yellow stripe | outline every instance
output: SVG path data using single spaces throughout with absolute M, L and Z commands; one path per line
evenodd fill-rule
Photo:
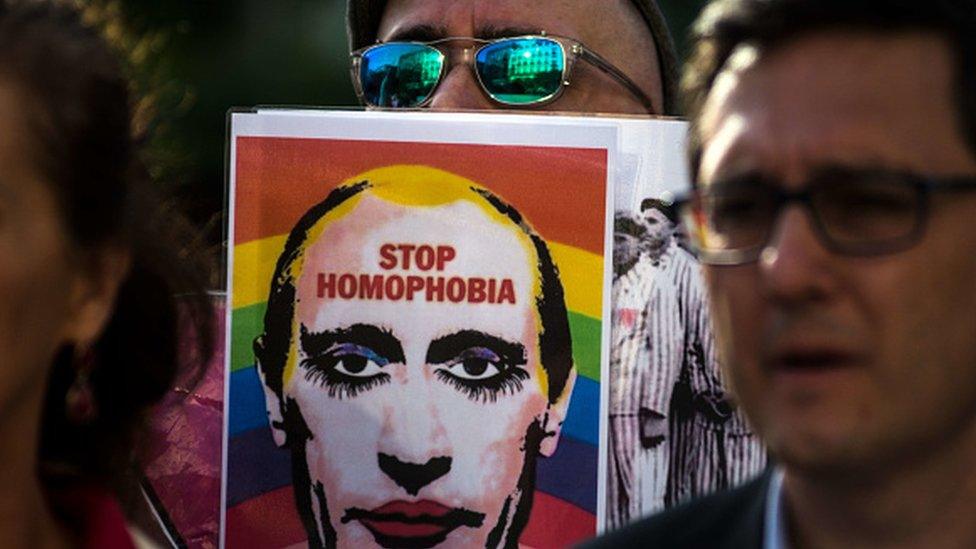
M 603 262 L 602 257 L 582 249 L 550 241 L 549 246 L 554 261 L 559 269 L 561 279 L 565 292 L 568 309 L 595 319 L 602 319 L 602 296 Z
M 602 284 L 603 264 L 600 256 L 578 248 L 557 243 L 549 242 L 549 248 L 560 273 L 566 296 L 568 309 L 595 319 L 601 319 Z M 285 234 L 234 246 L 233 308 L 247 307 L 267 300 L 276 261 L 285 243 Z
M 233 258 L 233 297 L 232 304 L 233 308 L 245 307 L 267 301 L 271 280 L 278 257 L 284 247 L 287 235 L 279 235 L 235 246 Z

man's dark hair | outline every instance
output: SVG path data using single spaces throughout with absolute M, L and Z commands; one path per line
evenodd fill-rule
M 894 33 L 916 31 L 934 33 L 944 38 L 955 58 L 955 95 L 962 134 L 972 152 L 976 155 L 976 0 L 933 0 L 925 2 L 913 0 L 717 0 L 707 7 L 694 25 L 692 36 L 694 48 L 686 66 L 682 82 L 686 111 L 692 122 L 689 152 L 692 177 L 697 177 L 703 146 L 698 121 L 704 104 L 717 76 L 721 73 L 727 61 L 739 46 L 751 43 L 767 53 L 812 32 L 841 29 L 879 33 Z
M 646 224 L 640 220 L 633 214 L 629 212 L 618 211 L 615 215 L 614 226 L 614 232 L 629 235 L 641 239 L 645 238 L 648 232 L 648 228 Z
M 677 217 L 674 206 L 670 203 L 664 200 L 656 198 L 646 198 L 641 201 L 640 210 L 643 213 L 652 209 L 656 209 L 665 215 L 671 223 L 676 223 Z
M 168 392 L 181 367 L 197 359 L 207 360 L 212 350 L 212 306 L 205 292 L 207 275 L 186 247 L 194 231 L 182 215 L 166 205 L 152 183 L 131 130 L 131 103 L 128 86 L 117 58 L 95 30 L 83 24 L 78 13 L 65 3 L 30 0 L 0 0 L 0 81 L 20 93 L 29 126 L 23 137 L 37 154 L 30 160 L 42 168 L 46 185 L 55 196 L 72 245 L 88 253 L 115 246 L 131 253 L 131 269 L 120 286 L 112 315 L 93 346 L 94 358 L 89 378 L 99 414 L 89 423 L 81 425 L 66 419 L 66 392 L 77 377 L 76 350 L 67 346 L 60 349 L 50 370 L 40 433 L 39 463 L 42 479 L 48 486 L 63 482 L 60 471 L 72 471 L 85 480 L 117 485 L 132 461 L 149 407 Z M 196 346 L 191 339 L 181 348 L 181 337 L 196 335 Z
M 283 389 L 283 373 L 289 350 L 293 342 L 292 325 L 296 295 L 295 281 L 289 268 L 302 252 L 302 247 L 316 223 L 331 211 L 358 194 L 372 188 L 369 180 L 337 187 L 322 201 L 311 208 L 298 222 L 289 234 L 282 252 L 278 259 L 272 282 L 265 316 L 263 333 L 254 341 L 254 352 L 266 384 L 281 397 Z M 563 289 L 558 271 L 545 242 L 526 222 L 517 210 L 489 191 L 474 187 L 470 188 L 491 207 L 512 221 L 533 243 L 538 259 L 537 268 L 540 276 L 541 294 L 535 298 L 542 328 L 539 334 L 540 360 L 549 377 L 548 398 L 552 404 L 562 395 L 573 365 L 571 337 Z
M 663 115 L 677 115 L 677 88 L 678 60 L 674 42 L 662 13 L 655 0 L 631 0 L 635 8 L 639 11 L 653 38 L 659 63 L 663 98 Z M 387 0 L 347 0 L 347 32 L 351 51 L 373 44 L 377 38 L 376 34 Z

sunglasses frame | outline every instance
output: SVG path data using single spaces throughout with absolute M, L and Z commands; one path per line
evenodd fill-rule
M 464 56 L 463 62 L 468 65 L 474 74 L 481 90 L 494 103 L 507 107 L 535 108 L 549 104 L 557 100 L 571 83 L 571 76 L 577 60 L 582 59 L 617 80 L 653 114 L 659 114 L 652 101 L 640 88 L 636 83 L 611 63 L 573 38 L 550 34 L 542 30 L 539 34 L 514 36 L 492 39 L 483 39 L 471 37 L 447 37 L 427 42 L 415 41 L 400 41 L 382 42 L 351 52 L 351 77 L 356 94 L 362 103 L 372 108 L 402 109 L 407 108 L 423 108 L 431 102 L 449 67 L 445 54 L 438 46 L 449 42 L 462 41 L 473 43 L 477 46 L 463 48 Z M 477 69 L 475 60 L 482 49 L 502 41 L 546 39 L 559 45 L 563 58 L 563 68 L 558 89 L 543 98 L 529 103 L 515 103 L 501 100 L 488 90 Z M 441 69 L 436 82 L 427 97 L 422 102 L 410 107 L 384 107 L 373 104 L 366 98 L 361 79 L 360 70 L 362 59 L 369 51 L 389 44 L 410 44 L 432 48 L 441 55 Z

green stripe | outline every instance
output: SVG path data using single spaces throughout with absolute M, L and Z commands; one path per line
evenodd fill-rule
M 232 372 L 252 366 L 255 361 L 252 347 L 254 338 L 262 332 L 264 315 L 266 308 L 266 301 L 250 306 L 233 310 L 232 315 L 231 370 Z
M 570 329 L 573 342 L 573 356 L 579 375 L 586 377 L 598 382 L 600 378 L 600 356 L 601 322 L 589 316 L 570 311 L 569 316 Z
M 573 341 L 573 355 L 579 374 L 599 382 L 601 322 L 582 314 L 569 311 L 570 330 Z M 266 303 L 262 302 L 251 306 L 235 309 L 232 314 L 231 370 L 235 371 L 249 367 L 254 364 L 252 345 L 254 339 L 262 330 Z

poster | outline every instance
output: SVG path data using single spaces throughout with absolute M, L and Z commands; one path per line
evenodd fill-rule
M 567 546 L 592 536 L 604 525 L 606 486 L 610 290 L 613 181 L 617 174 L 618 126 L 595 118 L 269 110 L 231 115 L 229 284 L 221 541 L 226 547 L 372 547 Z

